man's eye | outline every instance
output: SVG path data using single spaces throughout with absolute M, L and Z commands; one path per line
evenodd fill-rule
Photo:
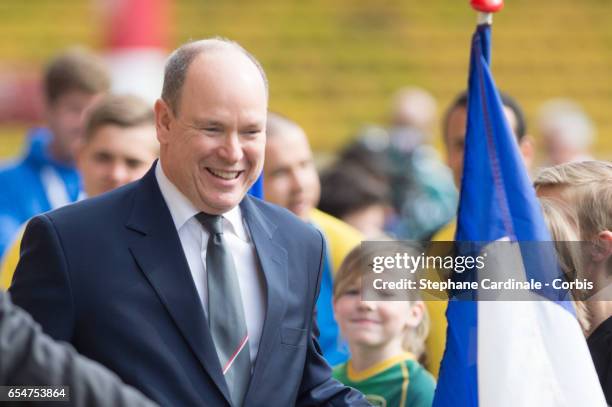
M 112 161 L 113 159 L 111 155 L 106 153 L 96 153 L 94 156 L 94 160 L 99 163 L 108 163 Z
M 144 164 L 142 161 L 134 159 L 130 159 L 126 161 L 126 165 L 131 169 L 134 169 L 139 167 L 143 165 Z
M 250 129 L 242 132 L 244 134 L 248 136 L 255 136 L 262 132 L 258 129 Z
M 289 170 L 285 169 L 279 169 L 275 170 L 270 173 L 270 177 L 274 178 L 278 178 L 286 176 L 289 174 Z

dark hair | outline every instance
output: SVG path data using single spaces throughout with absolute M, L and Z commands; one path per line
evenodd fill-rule
M 377 204 L 386 204 L 388 201 L 389 192 L 387 184 L 373 176 L 369 171 L 353 163 L 342 161 L 336 164 L 321 174 L 321 198 L 318 207 L 319 209 L 336 217 L 340 218 L 352 212 Z
M 387 183 L 389 171 L 391 165 L 389 161 L 387 152 L 390 141 L 389 133 L 383 128 L 375 126 L 367 126 L 360 129 L 349 144 L 344 147 L 339 153 L 339 162 L 335 165 L 355 165 L 366 171 L 378 180 Z
M 50 61 L 45 70 L 43 82 L 45 96 L 48 103 L 53 104 L 61 96 L 71 91 L 81 91 L 85 93 L 92 94 L 106 92 L 110 87 L 110 76 L 106 66 L 101 58 L 83 48 L 77 47 L 68 50 L 58 55 Z
M 113 125 L 124 128 L 136 127 L 142 125 L 148 124 L 155 125 L 154 112 L 150 104 L 138 97 L 131 95 L 108 95 L 95 104 L 90 111 L 86 122 L 85 135 L 85 142 L 89 142 L 96 130 L 106 125 Z
M 174 114 L 178 114 L 178 107 L 182 88 L 185 81 L 188 68 L 196 57 L 202 53 L 226 48 L 235 49 L 247 56 L 260 72 L 266 89 L 266 94 L 268 91 L 268 82 L 265 72 L 257 59 L 236 42 L 220 37 L 213 38 L 189 42 L 183 45 L 174 51 L 167 60 L 165 68 L 163 85 L 161 98 L 167 103 L 172 110 Z
M 512 129 L 515 133 L 517 139 L 520 143 L 526 134 L 526 121 L 525 116 L 521 108 L 515 99 L 505 92 L 499 91 L 500 97 L 504 106 L 509 108 L 514 114 L 516 118 L 516 128 Z M 450 116 L 453 111 L 460 107 L 462 108 L 466 108 L 468 103 L 468 96 L 467 91 L 463 91 L 457 96 L 447 109 L 443 119 L 443 125 L 442 129 L 443 133 L 443 139 L 447 141 L 447 132 Z

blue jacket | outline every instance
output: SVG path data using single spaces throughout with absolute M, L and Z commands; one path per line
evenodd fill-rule
M 107 366 L 124 380 L 163 406 L 230 406 L 229 390 L 225 382 L 203 308 L 195 286 L 174 224 L 152 170 L 142 179 L 110 192 L 36 217 L 28 224 L 22 244 L 25 249 L 10 289 L 15 303 L 30 313 L 52 337 L 69 342 L 81 353 Z M 251 233 L 266 286 L 266 313 L 258 352 L 244 406 L 370 406 L 362 395 L 332 379 L 331 370 L 320 353 L 312 316 L 320 284 L 324 246 L 322 234 L 285 210 L 247 196 L 241 202 L 241 211 Z
M 52 138 L 52 134 L 47 129 L 39 128 L 31 131 L 28 137 L 29 144 L 27 152 L 18 160 L 6 163 L 0 167 L 0 257 L 4 252 L 6 248 L 14 238 L 21 225 L 35 215 L 53 209 L 48 196 L 48 191 L 51 187 L 43 181 L 42 171 L 52 172 L 65 186 L 65 194 L 70 202 L 76 201 L 80 192 L 80 180 L 77 170 L 73 167 L 53 161 L 47 153 L 47 148 Z

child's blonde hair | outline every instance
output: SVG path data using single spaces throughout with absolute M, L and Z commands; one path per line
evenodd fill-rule
M 584 243 L 579 246 L 561 242 L 570 240 L 589 241 L 596 239 L 598 233 L 607 230 L 612 230 L 612 163 L 604 161 L 587 161 L 564 164 L 544 169 L 536 179 L 534 184 L 537 190 L 544 187 L 561 187 L 560 194 L 568 203 L 566 207 L 559 201 L 541 199 L 543 210 L 553 238 L 556 242 L 562 266 L 568 266 L 576 272 L 569 274 L 569 278 L 583 278 L 583 256 Z M 590 324 L 590 314 L 583 301 L 575 301 L 578 318 L 585 332 L 589 332 Z M 572 293 L 579 299 L 583 296 L 579 292 Z
M 547 188 L 560 188 L 562 191 L 561 195 L 569 201 L 572 207 L 577 206 L 581 195 L 584 191 L 596 189 L 604 182 L 612 182 L 612 163 L 607 161 L 585 161 L 581 162 L 572 162 L 542 169 L 534 181 L 534 186 L 537 191 Z
M 554 241 L 560 265 L 568 280 L 570 281 L 583 277 L 581 270 L 582 266 L 581 246 L 579 242 L 578 225 L 578 220 L 575 211 L 563 202 L 555 199 L 544 198 L 540 198 L 540 202 L 548 228 Z M 580 300 L 582 297 L 582 293 L 575 289 L 572 293 L 574 300 L 573 302 L 575 307 L 578 320 L 584 332 L 589 332 L 591 324 L 591 316 L 584 302 Z
M 367 274 L 372 272 L 371 265 L 374 257 L 381 255 L 381 246 L 370 243 L 363 243 L 354 248 L 345 258 L 338 270 L 334 278 L 333 296 L 334 301 L 349 291 L 354 285 L 359 280 Z M 423 314 L 420 322 L 415 329 L 407 329 L 401 345 L 405 351 L 413 353 L 417 359 L 420 359 L 425 350 L 425 341 L 429 333 L 430 321 L 426 306 L 423 306 Z M 421 300 L 413 297 L 411 303 Z M 418 255 L 416 249 L 414 255 Z M 398 247 L 396 243 L 394 246 Z
M 578 219 L 574 210 L 565 203 L 557 199 L 545 198 L 540 198 L 540 203 L 548 229 L 555 244 L 560 264 L 564 272 L 570 280 L 577 278 L 577 271 L 580 267 L 580 257 L 579 253 L 576 249 L 580 240 Z M 576 242 L 573 244 L 567 242 L 569 242 Z
M 581 188 L 576 192 L 577 210 L 577 215 L 580 227 L 580 232 L 582 240 L 591 240 L 595 238 L 599 232 L 612 230 L 612 169 L 608 179 L 601 180 L 598 184 L 590 184 Z

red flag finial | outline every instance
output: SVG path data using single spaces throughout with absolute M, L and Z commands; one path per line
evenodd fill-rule
M 494 13 L 502 9 L 504 5 L 504 0 L 472 0 L 470 1 L 472 8 L 480 12 L 487 13 Z

